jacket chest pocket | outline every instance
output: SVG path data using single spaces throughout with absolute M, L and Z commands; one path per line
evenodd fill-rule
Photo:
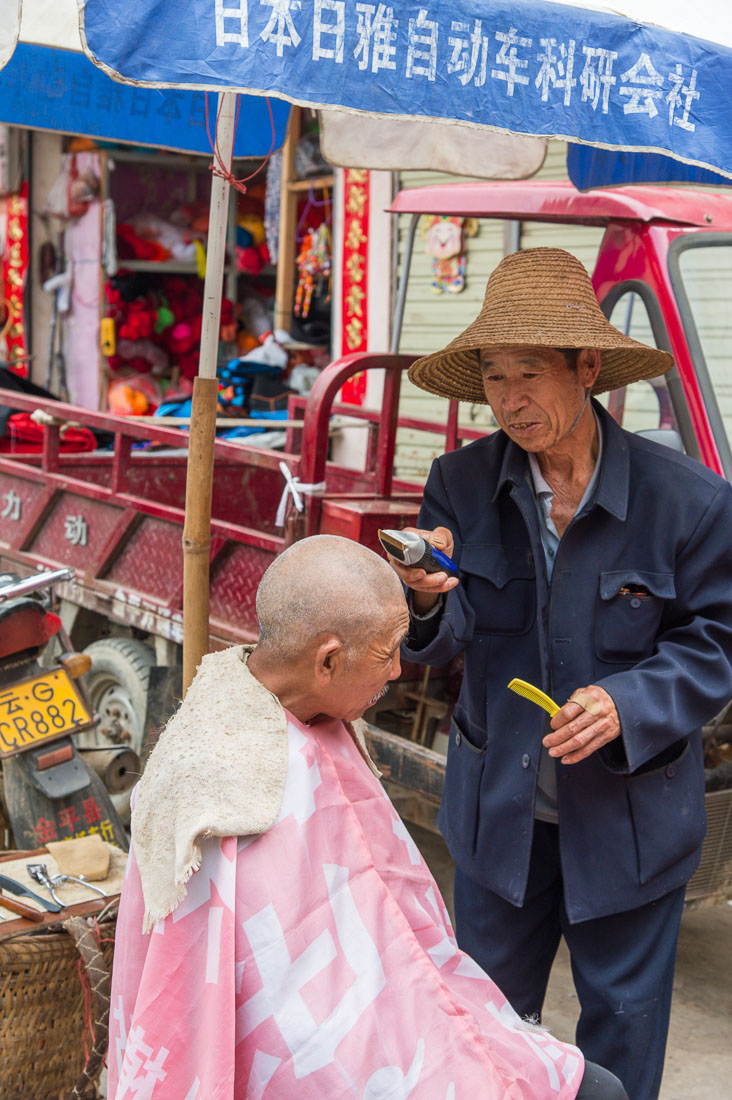
M 633 570 L 600 573 L 599 600 L 595 628 L 596 657 L 604 661 L 627 664 L 643 657 L 651 655 L 664 607 L 664 601 L 676 598 L 674 575 L 669 573 L 655 573 Z
M 462 583 L 475 616 L 475 630 L 480 633 L 495 635 L 519 635 L 528 632 L 533 625 L 536 605 L 535 570 L 531 552 L 525 547 L 505 547 L 500 545 L 471 543 L 463 545 L 459 565 Z

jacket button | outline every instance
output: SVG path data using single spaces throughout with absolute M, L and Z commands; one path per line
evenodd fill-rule
M 527 754 L 523 754 L 521 762 L 522 768 L 526 769 L 529 767 L 531 760 L 530 756 Z
M 674 764 L 667 766 L 666 773 L 667 778 L 673 778 L 676 773 L 676 768 Z
M 641 605 L 641 600 L 637 597 L 633 597 L 630 602 L 631 607 L 635 608 L 639 608 Z
M 458 731 L 455 736 L 455 740 L 456 746 L 460 747 L 462 740 L 462 736 L 460 732 Z

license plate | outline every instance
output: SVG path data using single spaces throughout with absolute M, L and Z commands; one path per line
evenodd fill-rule
M 65 669 L 60 668 L 4 689 L 0 689 L 0 758 L 13 755 L 33 745 L 71 733 L 91 724 L 92 720 L 74 684 Z

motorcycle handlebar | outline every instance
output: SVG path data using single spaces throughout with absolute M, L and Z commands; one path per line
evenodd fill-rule
M 0 601 L 5 600 L 51 587 L 54 584 L 75 579 L 75 571 L 69 567 L 60 569 L 43 571 L 12 582 L 6 585 L 2 585 L 2 580 L 0 577 Z

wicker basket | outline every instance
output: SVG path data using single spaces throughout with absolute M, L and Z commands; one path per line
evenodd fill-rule
M 96 924 L 77 917 L 64 922 L 62 929 L 21 935 L 0 941 L 0 1097 L 4 1100 L 78 1100 L 96 1097 L 96 1085 L 106 1050 L 110 978 L 113 948 L 114 937 L 115 920 L 103 922 L 99 944 Z

